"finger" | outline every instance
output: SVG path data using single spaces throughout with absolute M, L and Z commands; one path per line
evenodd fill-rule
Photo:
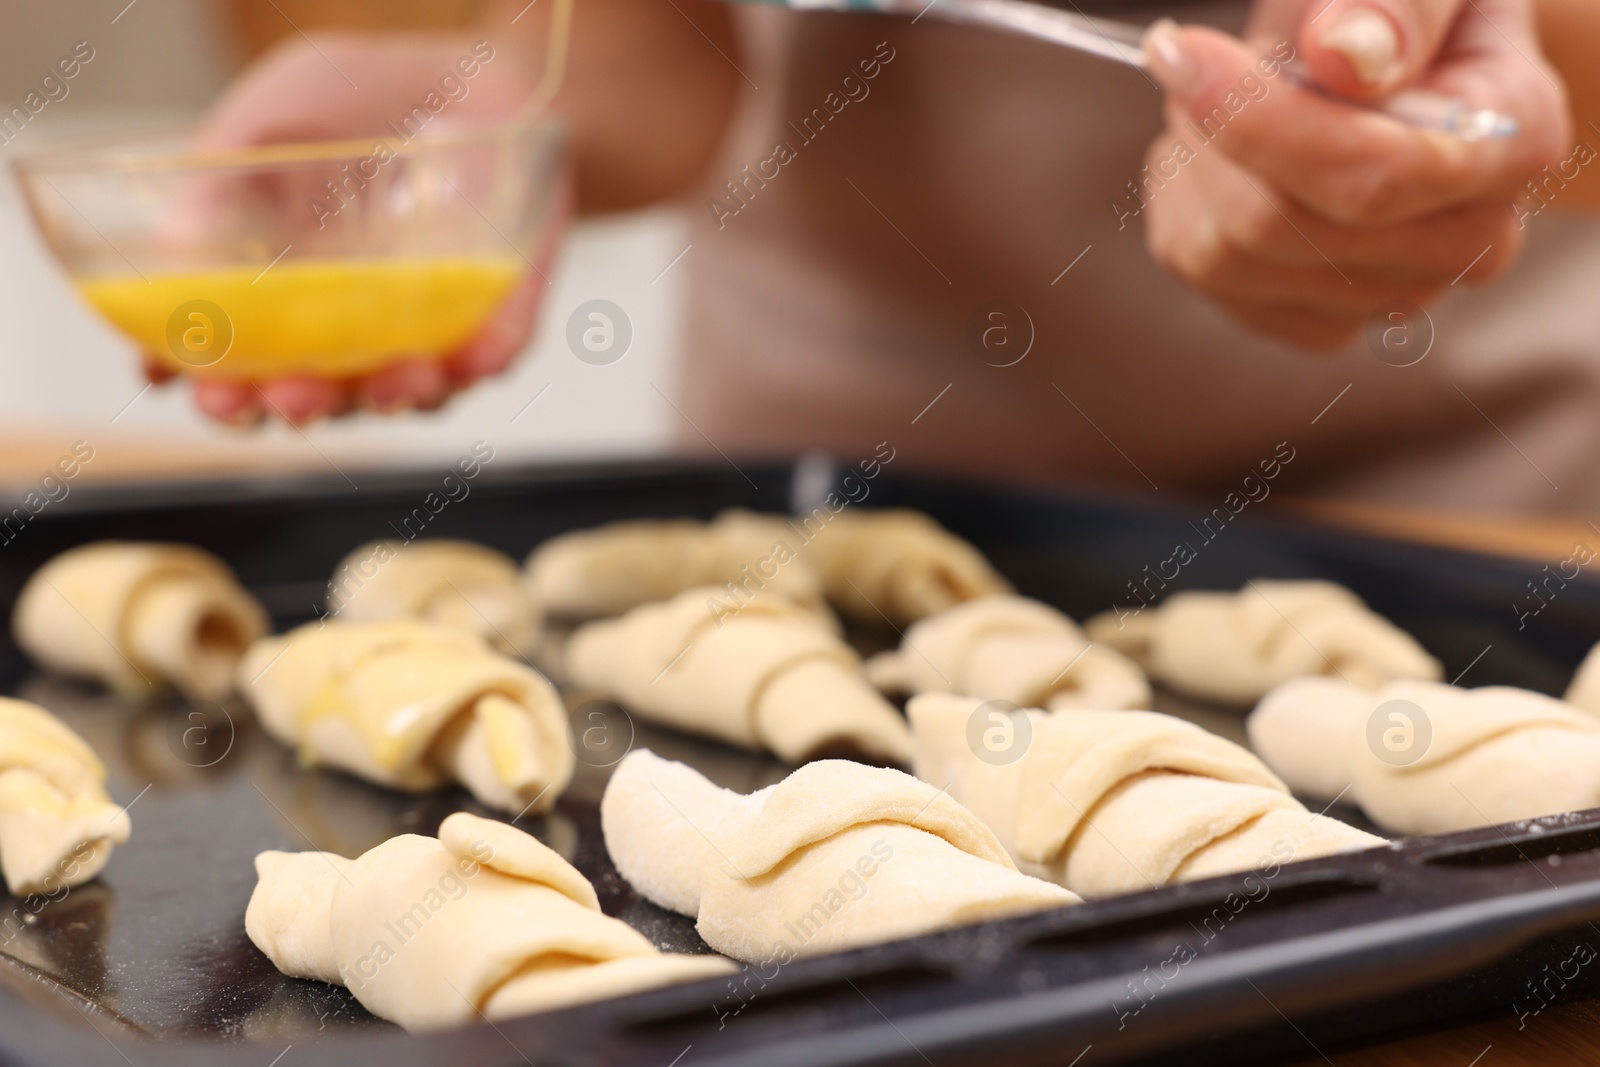
M 1290 267 L 1249 259 L 1229 259 L 1230 251 L 1225 245 L 1199 245 L 1178 247 L 1176 253 L 1162 257 L 1162 262 L 1190 286 L 1213 298 L 1268 305 L 1293 305 L 1333 316 L 1362 318 L 1389 301 L 1403 300 L 1418 304 L 1429 304 L 1449 282 L 1445 279 L 1392 279 L 1377 275 L 1338 273 L 1328 267 Z
M 263 383 L 254 387 L 268 412 L 295 426 L 303 426 L 341 413 L 348 408 L 349 390 L 345 383 L 303 374 L 287 376 Z
M 1348 344 L 1360 334 L 1365 325 L 1366 315 L 1359 316 L 1331 314 L 1319 308 L 1310 308 L 1288 304 L 1263 304 L 1259 302 L 1219 298 L 1218 303 L 1234 318 L 1252 331 L 1273 337 L 1306 351 L 1315 352 L 1331 352 Z
M 195 380 L 193 396 L 196 406 L 206 415 L 220 422 L 240 426 L 253 425 L 263 417 L 263 408 L 258 394 L 252 385 L 223 379 L 201 378 Z
M 1385 302 L 1401 299 L 1424 304 L 1448 284 L 1449 278 L 1396 278 L 1380 272 L 1364 272 L 1353 268 L 1341 269 L 1326 261 L 1287 264 L 1270 260 L 1228 239 L 1220 212 L 1212 212 L 1202 204 L 1189 211 L 1181 204 L 1170 210 L 1153 214 L 1146 234 L 1152 256 L 1166 270 L 1192 288 L 1216 300 L 1231 301 L 1236 305 L 1290 305 L 1336 317 L 1363 317 Z
M 446 359 L 445 365 L 455 382 L 465 384 L 503 371 L 531 340 L 537 320 L 537 314 L 549 285 L 549 274 L 555 254 L 571 218 L 574 201 L 574 174 L 569 168 L 564 174 L 556 197 L 551 221 L 531 270 L 477 335 Z
M 1192 153 L 1219 151 L 1317 213 L 1345 225 L 1381 225 L 1412 218 L 1493 196 L 1510 196 L 1521 185 L 1532 163 L 1529 152 L 1547 152 L 1552 146 L 1520 137 L 1476 142 L 1408 127 L 1376 111 L 1353 107 L 1289 82 L 1275 57 L 1260 57 L 1239 41 L 1213 30 L 1164 23 L 1153 27 L 1145 42 L 1151 72 L 1169 93 L 1169 105 Z
M 526 346 L 531 339 L 539 307 L 548 284 L 545 277 L 530 271 L 477 335 L 446 359 L 445 368 L 456 383 L 465 384 L 503 371 Z
M 141 352 L 140 356 L 142 369 L 148 381 L 157 386 L 163 385 L 170 381 L 177 376 L 177 372 L 172 369 L 149 352 Z
M 1385 96 L 1417 80 L 1439 53 L 1463 5 L 1463 0 L 1327 0 L 1314 0 L 1298 36 L 1301 55 L 1319 84 L 1340 95 L 1367 99 Z
M 1312 268 L 1332 266 L 1351 275 L 1365 274 L 1397 281 L 1453 281 L 1471 266 L 1474 280 L 1499 273 L 1513 262 L 1522 243 L 1516 220 L 1501 202 L 1476 203 L 1388 227 L 1354 228 L 1335 224 L 1304 208 L 1219 155 L 1195 162 L 1192 175 L 1179 179 L 1194 186 L 1192 198 L 1176 181 L 1160 194 L 1174 193 L 1173 210 L 1204 211 L 1215 217 L 1219 239 L 1237 251 L 1269 263 Z M 1159 212 L 1162 206 L 1156 199 L 1151 207 Z
M 355 387 L 356 403 L 363 408 L 388 413 L 416 409 L 429 410 L 438 407 L 452 390 L 448 373 L 438 360 L 412 359 L 390 364 L 357 383 Z

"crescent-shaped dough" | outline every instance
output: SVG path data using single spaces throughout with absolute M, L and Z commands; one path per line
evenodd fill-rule
M 749 963 L 843 950 L 984 920 L 1081 902 L 1073 892 L 1018 872 L 995 837 L 973 814 L 941 792 L 901 772 L 839 760 L 812 762 L 758 793 L 741 795 L 715 786 L 688 767 L 636 749 L 617 766 L 601 802 L 601 823 L 608 851 L 621 874 L 644 896 L 660 905 L 698 919 L 696 928 L 711 948 Z
M 1585 657 L 1577 669 L 1563 699 L 1568 703 L 1593 715 L 1600 716 L 1600 644 L 1596 644 Z
M 974 599 L 914 623 L 906 631 L 899 649 L 874 656 L 868 663 L 868 677 L 884 691 L 906 693 L 951 692 L 988 700 L 1006 700 L 1021 707 L 1121 709 L 1150 707 L 1151 692 L 1142 670 L 1125 656 L 1108 646 L 1093 644 L 1072 619 L 1044 603 L 1019 596 L 997 595 Z
M 1412 637 L 1372 611 L 1351 590 L 1327 581 L 1279 581 L 1259 579 L 1234 593 L 1190 591 L 1175 593 L 1158 606 L 1132 614 L 1102 613 L 1086 623 L 1090 638 L 1121 650 L 1139 662 L 1153 679 L 1185 695 L 1241 706 L 1252 703 L 1277 684 L 1305 675 L 1336 675 L 1356 685 L 1376 686 L 1397 678 L 1440 679 L 1443 668 Z
M 338 767 L 373 782 L 403 790 L 427 791 L 454 780 L 464 785 L 485 805 L 505 811 L 548 810 L 573 776 L 574 762 L 563 703 L 554 688 L 536 672 L 495 652 L 470 631 L 412 619 L 363 623 L 334 621 L 308 624 L 282 636 L 262 639 L 252 646 L 239 666 L 240 689 L 254 706 L 266 730 L 283 743 L 297 747 L 304 762 Z
M 1010 593 L 1012 587 L 974 546 L 946 530 L 926 514 L 912 510 L 847 508 L 829 516 L 826 508 L 821 508 L 790 525 L 809 534 L 804 551 L 820 573 L 827 598 L 842 614 L 875 626 L 887 621 L 900 627 L 981 596 Z
M 1548 696 L 1510 687 L 1463 689 L 1437 683 L 1402 680 L 1371 690 L 1326 678 L 1304 678 L 1285 683 L 1266 695 L 1246 721 L 1252 747 L 1294 790 L 1308 796 L 1343 797 L 1359 804 L 1374 823 L 1402 835 L 1438 833 L 1600 806 L 1600 719 Z
M 616 615 L 643 604 L 666 599 L 696 586 L 722 585 L 724 595 L 741 600 L 757 592 L 784 597 L 829 618 L 823 599 L 852 617 L 871 624 L 906 624 L 976 597 L 1011 592 L 1011 587 L 975 548 L 918 511 L 819 508 L 801 519 L 729 509 L 708 524 L 686 519 L 631 521 L 559 536 L 539 546 L 528 558 L 528 581 L 535 597 L 553 615 L 580 619 Z
M 128 840 L 131 823 L 125 810 L 111 801 L 104 787 L 105 768 L 88 745 L 63 723 L 37 705 L 0 696 L 0 869 L 11 892 L 18 897 L 36 893 L 54 894 L 94 878 L 109 860 L 113 847 Z
M 1033 710 L 985 713 L 979 730 L 1007 728 L 1027 746 L 1015 759 L 990 761 L 980 757 L 973 738 L 973 718 L 984 702 L 948 693 L 914 697 L 908 706 L 916 745 L 916 772 L 924 781 L 943 788 L 991 827 L 1023 871 L 1061 884 L 1088 899 L 1113 895 L 1383 844 L 1383 839 L 1307 811 L 1261 761 L 1241 747 L 1185 721 L 1155 712 L 1074 710 L 1051 714 Z
M 355 549 L 336 567 L 330 584 L 329 609 L 339 617 L 355 622 L 414 617 L 473 631 L 505 654 L 526 658 L 535 645 L 541 621 L 539 610 L 526 591 L 520 570 L 511 558 L 486 546 L 463 540 L 432 539 L 413 542 L 385 540 L 371 542 Z
M 538 1012 L 730 972 L 734 964 L 718 956 L 665 954 L 625 923 L 602 914 L 592 884 L 554 851 L 516 827 L 458 812 L 443 820 L 438 839 L 409 834 L 395 837 L 352 860 L 324 852 L 262 852 L 256 859 L 258 882 L 246 910 L 245 927 L 251 940 L 285 975 L 345 985 L 370 1012 L 417 1032 Z
M 735 509 L 723 513 L 711 524 L 689 519 L 627 521 L 561 535 L 540 544 L 527 559 L 526 581 L 534 599 L 554 617 L 582 619 L 616 616 L 647 603 L 668 599 L 688 589 L 711 585 L 741 597 L 757 592 L 786 598 L 829 619 L 820 580 L 811 564 L 798 558 L 798 539 L 778 517 L 758 516 Z
M 813 615 L 786 599 L 759 593 L 737 611 L 727 611 L 714 587 L 686 591 L 669 601 L 640 607 L 618 619 L 590 622 L 573 633 L 567 648 L 566 674 L 574 685 L 614 699 L 646 718 L 749 748 L 772 751 L 785 761 L 798 763 L 836 747 L 852 749 L 873 758 L 909 763 L 910 737 L 903 718 L 867 681 L 855 651 L 817 624 Z
M 227 566 L 211 554 L 187 545 L 106 541 L 82 546 L 57 555 L 28 580 L 13 611 L 13 634 L 26 653 L 46 669 L 97 679 L 122 695 L 146 696 L 168 682 L 189 698 L 217 700 L 230 690 L 235 666 L 249 644 L 268 631 L 268 616 L 256 600 L 241 587 Z

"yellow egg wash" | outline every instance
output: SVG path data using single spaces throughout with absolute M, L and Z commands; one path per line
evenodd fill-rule
M 185 274 L 78 278 L 79 289 L 97 310 L 161 362 L 181 372 L 239 379 L 255 379 L 299 372 L 338 377 L 366 374 L 402 357 L 439 358 L 469 339 L 508 295 L 526 267 L 520 258 L 462 258 L 282 261 L 263 270 L 241 269 Z

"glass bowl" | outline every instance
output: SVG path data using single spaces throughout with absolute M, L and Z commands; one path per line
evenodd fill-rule
M 548 118 L 500 127 L 333 142 L 278 144 L 223 150 L 192 150 L 184 133 L 53 147 L 15 160 L 14 171 L 43 238 L 88 302 L 157 361 L 182 373 L 250 380 L 303 372 L 338 378 L 364 374 L 402 358 L 441 358 L 470 338 L 539 261 L 565 207 L 565 128 Z

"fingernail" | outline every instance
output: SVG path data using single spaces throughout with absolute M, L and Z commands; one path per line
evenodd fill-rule
M 1151 25 L 1144 36 L 1142 44 L 1149 70 L 1163 87 L 1181 96 L 1188 96 L 1193 92 L 1197 81 L 1197 71 L 1177 41 L 1178 24 L 1170 18 L 1161 18 Z
M 1398 79 L 1404 71 L 1399 57 L 1400 43 L 1395 27 L 1385 15 L 1369 7 L 1355 7 L 1339 15 L 1320 36 L 1319 43 L 1324 47 L 1345 57 L 1363 83 L 1372 86 L 1382 86 Z

